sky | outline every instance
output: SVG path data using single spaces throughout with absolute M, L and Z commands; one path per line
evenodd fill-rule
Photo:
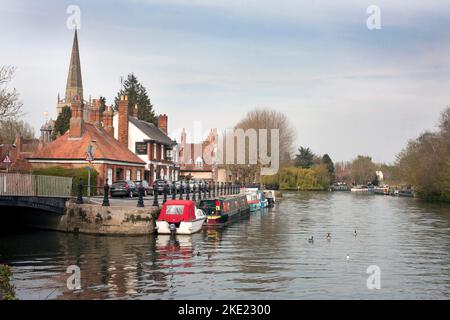
M 67 20 L 72 15 L 66 11 L 70 5 L 77 5 L 81 12 L 78 33 L 85 99 L 105 96 L 110 105 L 120 88 L 120 79 L 132 71 L 148 90 L 156 113 L 169 115 L 169 132 L 176 138 L 179 130 L 185 127 L 189 133 L 200 120 L 204 133 L 210 128 L 231 128 L 253 108 L 273 108 L 287 115 L 297 133 L 295 146 L 309 146 L 317 154 L 329 154 L 334 161 L 349 161 L 359 154 L 372 156 L 374 161 L 391 163 L 408 141 L 426 130 L 435 128 L 441 111 L 450 104 L 450 3 L 446 0 L 367 1 L 361 0 L 317 1 L 283 0 L 276 1 L 260 0 L 118 0 L 112 1 L 0 0 L 0 65 L 13 65 L 18 69 L 10 86 L 17 89 L 24 104 L 25 119 L 38 131 L 45 120 L 44 111 L 55 117 L 57 94 L 64 95 L 74 30 L 67 27 Z M 370 15 L 366 11 L 371 4 L 380 8 L 381 28 L 370 30 L 365 23 Z

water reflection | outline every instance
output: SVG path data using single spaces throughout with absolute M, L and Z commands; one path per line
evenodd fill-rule
M 271 209 L 257 212 L 225 228 L 204 230 L 191 236 L 100 237 L 28 230 L 0 234 L 0 263 L 12 264 L 17 294 L 22 299 L 211 299 L 243 299 L 354 298 L 448 298 L 450 294 L 450 211 L 448 205 L 431 205 L 412 199 L 377 196 L 354 196 L 349 193 L 286 193 L 281 204 Z M 377 264 L 382 270 L 382 290 L 371 291 L 366 288 L 367 266 Z M 80 266 L 82 290 L 73 292 L 68 290 L 66 268 L 74 264 Z M 306 240 L 314 235 L 313 245 Z M 354 229 L 358 229 L 358 237 L 353 236 Z M 327 232 L 332 234 L 331 240 L 326 239 Z M 345 260 L 348 253 L 351 260 Z

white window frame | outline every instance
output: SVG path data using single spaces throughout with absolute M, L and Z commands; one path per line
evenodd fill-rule
M 197 168 L 201 168 L 203 165 L 203 159 L 200 157 L 198 157 L 195 161 L 195 167 Z
M 107 171 L 108 184 L 111 185 L 113 184 L 113 170 L 112 168 L 108 168 Z
M 136 173 L 136 180 L 139 181 L 141 180 L 141 170 L 137 170 Z
M 126 179 L 124 180 L 131 180 L 131 171 L 130 169 L 126 169 L 125 172 L 125 177 Z

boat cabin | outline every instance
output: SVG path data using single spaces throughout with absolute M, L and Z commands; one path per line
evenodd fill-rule
M 205 199 L 200 201 L 199 208 L 203 210 L 207 215 L 219 215 L 239 212 L 248 209 L 248 205 L 246 197 L 242 195 L 230 197 L 220 197 L 216 199 Z
M 192 221 L 197 219 L 195 203 L 189 200 L 169 200 L 164 203 L 157 221 L 165 221 L 171 223 L 178 223 L 183 221 L 185 222 Z

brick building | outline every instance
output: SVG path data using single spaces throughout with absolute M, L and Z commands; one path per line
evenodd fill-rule
M 133 108 L 134 111 L 132 115 L 128 115 L 128 108 L 119 101 L 119 108 L 113 119 L 114 133 L 115 138 L 123 145 L 127 146 L 129 150 L 136 154 L 142 160 L 146 163 L 144 177 L 149 183 L 153 183 L 157 179 L 161 179 L 175 181 L 179 179 L 179 167 L 177 163 L 177 154 L 175 151 L 178 144 L 168 136 L 168 116 L 164 114 L 158 116 L 158 125 L 141 120 L 137 118 L 137 108 Z
M 28 159 L 33 168 L 63 167 L 70 168 L 85 168 L 89 162 L 85 159 L 88 148 L 92 149 L 94 158 L 91 165 L 98 173 L 97 186 L 105 184 L 105 179 L 109 178 L 109 183 L 124 179 L 139 180 L 144 176 L 145 162 L 128 149 L 126 145 L 122 144 L 114 138 L 113 117 L 112 107 L 107 107 L 104 112 L 100 112 L 101 102 L 95 98 L 90 104 L 86 104 L 82 97 L 83 88 L 81 78 L 81 69 L 79 56 L 77 32 L 75 32 L 68 78 L 66 89 L 66 97 L 64 101 L 64 106 L 70 106 L 71 110 L 70 128 L 66 133 L 55 140 L 44 144 L 41 149 Z M 128 109 L 128 102 L 126 96 L 122 96 L 120 103 L 120 108 Z
M 31 166 L 28 162 L 27 159 L 37 152 L 39 148 L 39 139 L 26 139 L 20 136 L 17 136 L 13 144 L 4 144 L 0 143 L 0 171 L 20 172 L 25 173 L 29 172 L 31 170 Z M 11 162 L 9 163 L 4 163 L 4 161 L 7 156 Z
M 215 181 L 221 181 L 216 157 L 217 157 L 217 129 L 211 129 L 211 130 L 207 138 L 201 143 L 188 143 L 185 129 L 183 129 L 180 137 L 179 152 L 180 172 L 180 176 L 185 179 L 199 179 Z

